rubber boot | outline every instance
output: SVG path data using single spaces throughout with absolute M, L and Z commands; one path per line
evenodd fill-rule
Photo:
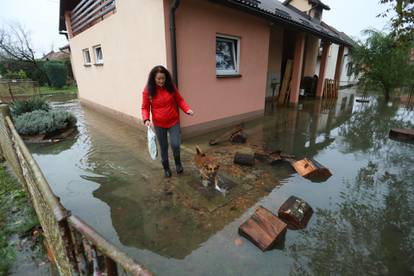
M 181 161 L 180 156 L 176 156 L 178 157 L 174 157 L 176 169 L 177 174 L 179 174 L 183 173 L 183 167 Z
M 164 174 L 166 178 L 168 178 L 172 176 L 172 174 L 170 168 L 169 163 L 168 161 L 164 162 L 163 160 L 162 165 L 164 170 Z

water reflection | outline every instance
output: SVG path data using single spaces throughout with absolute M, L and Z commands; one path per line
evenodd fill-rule
M 185 150 L 182 157 L 186 170 L 183 176 L 164 180 L 159 162 L 149 159 L 144 135 L 132 127 L 79 105 L 77 100 L 55 104 L 57 108 L 70 109 L 78 115 L 79 136 L 60 145 L 32 148 L 35 157 L 64 205 L 92 225 L 107 238 L 160 275 L 245 275 L 260 274 L 264 275 L 296 273 L 324 274 L 345 272 L 353 264 L 360 264 L 365 257 L 368 261 L 354 269 L 364 274 L 371 270 L 378 273 L 411 271 L 407 261 L 412 261 L 412 246 L 405 243 L 412 240 L 412 225 L 412 170 L 407 164 L 412 164 L 413 146 L 388 140 L 388 128 L 408 126 L 414 121 L 413 112 L 398 107 L 398 102 L 389 107 L 373 101 L 369 104 L 354 104 L 353 94 L 344 91 L 337 101 L 305 101 L 295 108 L 269 107 L 263 118 L 244 124 L 249 143 L 242 145 L 223 144 L 208 148 L 207 141 L 226 130 L 217 131 L 185 141 L 184 147 L 191 150 L 197 143 L 211 155 L 219 159 L 223 175 L 238 184 L 224 197 L 219 194 L 212 197 L 200 192 L 197 174 L 192 164 L 193 155 Z M 278 208 L 291 194 L 303 198 L 316 210 L 306 231 L 289 231 L 284 242 L 278 249 L 264 254 L 245 240 L 240 246 L 234 243 L 239 226 L 260 204 L 276 213 Z M 299 176 L 286 163 L 272 166 L 258 162 L 253 168 L 241 168 L 233 165 L 233 158 L 236 151 L 249 153 L 262 148 L 272 150 L 282 150 L 299 158 L 314 157 L 331 170 L 333 176 L 323 183 L 313 183 Z M 400 260 L 391 260 L 394 253 Z
M 368 163 L 359 169 L 355 179 L 343 182 L 344 186 L 341 190 L 339 203 L 327 209 L 320 208 L 316 210 L 316 220 L 311 228 L 306 230 L 298 242 L 291 246 L 290 251 L 296 262 L 291 272 L 293 275 L 300 274 L 323 275 L 342 275 L 346 274 L 361 275 L 369 274 L 378 275 L 414 275 L 414 184 L 413 180 L 414 172 L 412 165 L 414 161 L 413 149 L 411 145 L 396 142 L 388 139 L 388 130 L 393 127 L 413 127 L 413 113 L 399 112 L 398 104 L 388 105 L 376 101 L 372 104 L 361 106 L 351 119 L 339 128 L 339 133 L 343 136 L 339 145 L 344 152 L 360 154 L 369 152 Z

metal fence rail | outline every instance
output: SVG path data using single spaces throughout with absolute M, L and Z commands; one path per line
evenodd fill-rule
M 8 104 L 0 104 L 0 138 L 1 152 L 12 168 L 19 180 L 28 192 L 42 227 L 47 244 L 47 248 L 61 275 L 89 275 L 103 272 L 107 275 L 118 275 L 118 268 L 122 268 L 131 275 L 151 275 L 151 273 L 102 237 L 95 230 L 65 209 L 54 194 L 34 159 L 16 130 L 9 114 Z

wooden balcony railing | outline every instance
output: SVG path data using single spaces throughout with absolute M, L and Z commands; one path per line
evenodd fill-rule
M 114 11 L 116 7 L 115 0 L 83 0 L 72 10 L 71 17 L 71 28 L 74 35 L 93 25 L 97 22 L 103 20 L 107 14 Z

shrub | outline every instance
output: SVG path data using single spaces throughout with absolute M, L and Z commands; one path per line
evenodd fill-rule
M 37 66 L 32 63 L 22 61 L 8 60 L 0 60 L 0 74 L 3 75 L 7 74 L 7 71 L 17 72 L 21 70 L 24 71 L 28 78 L 34 81 L 38 81 L 40 86 L 42 86 L 48 83 L 48 77 L 44 71 L 44 67 L 45 61 L 41 60 L 36 60 Z
M 52 86 L 57 88 L 61 88 L 66 84 L 67 76 L 67 69 L 66 65 L 62 62 L 54 61 L 49 61 L 44 64 L 44 68 L 48 77 L 50 80 Z
M 22 70 L 16 71 L 12 71 L 8 70 L 4 75 L 3 77 L 6 79 L 26 79 L 28 78 L 26 72 Z
M 48 112 L 43 110 L 36 110 L 31 112 L 22 114 L 15 119 L 15 126 L 19 134 L 26 135 L 49 134 L 59 130 L 63 130 L 75 126 L 76 122 L 76 117 L 72 114 L 68 112 L 62 111 L 52 111 Z
M 14 101 L 10 106 L 13 117 L 16 117 L 24 113 L 31 112 L 37 110 L 41 110 L 48 111 L 50 110 L 50 106 L 43 97 L 34 97 L 27 100 Z

